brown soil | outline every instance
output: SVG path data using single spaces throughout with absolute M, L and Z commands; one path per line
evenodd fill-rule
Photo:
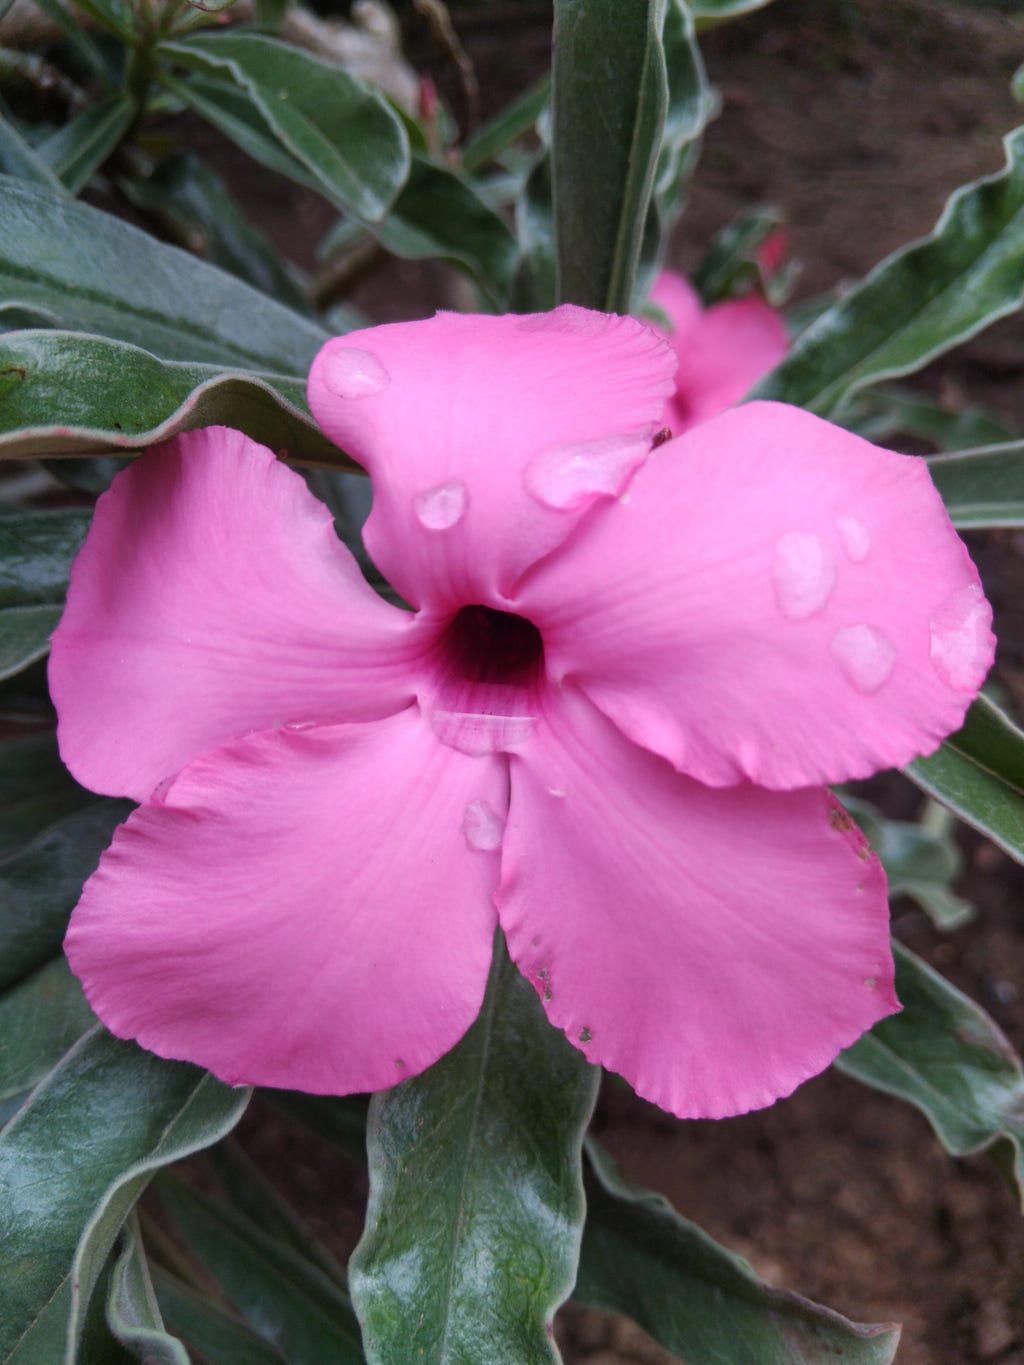
M 1019 1210 L 993 1165 L 984 1157 L 956 1162 L 945 1155 L 924 1119 L 906 1107 L 830 1072 L 768 1111 L 721 1123 L 679 1123 L 607 1083 L 594 1128 L 632 1180 L 664 1192 L 678 1209 L 750 1259 L 763 1275 L 864 1321 L 904 1321 L 899 1365 L 1024 1365 L 1024 1247 Z M 781 206 L 790 226 L 790 253 L 804 263 L 799 295 L 810 296 L 858 277 L 889 251 L 931 228 L 952 189 L 1003 164 L 1000 137 L 1022 119 L 1009 93 L 1009 77 L 1024 57 L 1024 21 L 994 11 L 935 0 L 777 0 L 768 10 L 706 36 L 708 66 L 724 97 L 673 252 L 676 265 L 693 268 L 710 234 L 754 202 Z M 899 935 L 988 1008 L 1019 1046 L 1023 1044 L 1024 937 L 1020 908 L 1024 869 L 973 839 L 963 888 L 979 905 L 978 921 L 953 935 L 941 936 L 916 912 L 895 906 Z M 290 1195 L 332 1244 L 351 1246 L 358 1233 L 366 1177 L 346 1165 L 325 1182 L 326 1153 L 319 1144 L 254 1113 L 242 1130 L 251 1151 L 291 1171 Z M 1024 325 L 1020 317 L 1002 323 L 933 369 L 926 382 L 945 399 L 984 403 L 1024 432 Z M 1018 696 L 1024 638 L 1021 538 L 1007 535 L 973 539 L 996 605 L 1004 680 Z M 475 27 L 465 35 L 492 101 L 516 93 L 544 59 L 544 28 L 522 22 L 503 31 Z M 570 1307 L 559 1318 L 565 1360 L 575 1365 L 668 1360 L 630 1325 Z M 376 317 L 415 316 L 445 301 L 443 275 L 403 264 L 361 291 L 360 302 Z M 321 208 L 298 210 L 294 190 L 265 205 L 263 223 L 295 252 L 297 212 L 306 241 L 325 225 Z

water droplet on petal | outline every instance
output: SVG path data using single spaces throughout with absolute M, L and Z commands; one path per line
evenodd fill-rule
M 855 563 L 863 563 L 871 548 L 871 536 L 863 524 L 851 516 L 836 516 L 836 523 L 844 550 L 850 560 Z
M 389 373 L 373 353 L 364 349 L 352 347 L 339 347 L 328 352 L 324 360 L 323 378 L 326 386 L 333 394 L 344 399 L 358 399 L 379 394 L 388 387 L 391 381 Z
M 973 691 L 980 685 L 991 658 L 990 625 L 990 611 L 980 585 L 973 582 L 960 589 L 949 597 L 931 619 L 930 659 L 937 672 L 950 686 L 960 690 Z
M 474 757 L 500 752 L 515 752 L 533 733 L 535 718 L 528 715 L 504 715 L 434 709 L 429 714 L 431 725 L 440 741 L 461 752 Z
M 839 630 L 831 641 L 830 652 L 837 661 L 847 679 L 857 690 L 866 695 L 874 694 L 889 680 L 896 662 L 897 652 L 893 643 L 885 634 L 870 625 L 860 624 Z
M 468 494 L 465 484 L 459 480 L 453 479 L 419 494 L 414 498 L 414 508 L 417 518 L 424 527 L 430 530 L 443 531 L 455 526 L 463 517 L 468 503 Z
M 779 611 L 788 619 L 794 621 L 806 619 L 818 613 L 827 603 L 835 582 L 835 566 L 831 550 L 816 534 L 804 532 L 790 532 L 783 535 L 776 544 L 773 568 L 773 582 Z
M 878 981 L 876 977 L 871 976 L 864 979 L 864 984 L 867 989 L 873 990 L 877 989 Z
M 285 722 L 283 729 L 290 732 L 305 731 L 316 727 L 317 722 L 308 718 L 307 720 L 291 721 Z
M 494 851 L 500 847 L 504 830 L 504 821 L 483 798 L 471 801 L 466 808 L 461 828 L 469 848 L 478 851 Z
M 554 798 L 564 798 L 566 794 L 565 790 L 554 788 L 548 788 L 548 794 Z
M 527 490 L 538 502 L 557 510 L 570 510 L 583 506 L 597 496 L 615 496 L 620 492 L 631 475 L 644 461 L 650 450 L 650 435 L 646 433 L 624 433 L 549 447 L 536 455 L 526 467 L 524 479 Z

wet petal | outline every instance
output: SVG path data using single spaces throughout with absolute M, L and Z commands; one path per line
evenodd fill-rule
M 504 817 L 508 774 L 501 759 L 470 759 L 438 744 L 414 707 L 385 721 L 296 732 L 256 734 L 193 763 L 178 776 L 163 803 L 144 804 L 118 831 L 72 917 L 65 949 L 94 1009 L 112 1031 L 164 1056 L 198 1062 L 231 1084 L 250 1083 L 336 1094 L 385 1088 L 429 1065 L 456 1042 L 479 1011 L 490 960 L 495 917 L 492 896 L 498 873 L 493 830 Z
M 555 679 L 571 677 L 634 741 L 669 759 L 678 769 L 716 786 L 747 778 L 780 789 L 858 778 L 931 751 L 960 724 L 992 661 L 991 613 L 966 549 L 953 530 L 923 460 L 890 453 L 802 411 L 777 404 L 753 403 L 724 413 L 655 451 L 622 499 L 596 513 L 561 552 L 535 569 L 517 592 L 515 608 L 535 622 L 544 636 L 546 666 Z
M 370 470 L 376 499 L 365 532 L 366 545 L 379 569 L 409 602 L 442 610 L 475 602 L 498 605 L 525 568 L 561 542 L 593 501 L 617 495 L 647 454 L 671 385 L 676 362 L 670 347 L 639 321 L 566 306 L 548 314 L 500 317 L 440 314 L 426 321 L 385 325 L 348 334 L 327 344 L 314 362 L 309 383 L 310 406 L 328 435 Z
M 622 1073 L 643 1097 L 683 1117 L 720 1117 L 769 1104 L 818 1072 L 874 1022 L 895 1010 L 884 874 L 849 817 L 824 789 L 774 794 L 746 784 L 728 789 L 707 789 L 625 739 L 590 704 L 566 687 L 560 706 L 511 764 L 511 800 L 503 847 L 499 915 L 514 960 L 536 987 L 551 1019 L 592 1060 Z
M 61 754 L 76 777 L 93 790 L 143 799 L 195 756 L 252 730 L 288 723 L 369 719 L 395 713 L 415 695 L 409 673 L 419 648 L 413 618 L 382 601 L 365 583 L 348 549 L 337 539 L 329 511 L 312 496 L 299 476 L 276 461 L 271 452 L 226 427 L 191 432 L 146 455 L 118 476 L 99 502 L 88 538 L 73 567 L 67 607 L 53 640 L 49 680 L 58 711 Z

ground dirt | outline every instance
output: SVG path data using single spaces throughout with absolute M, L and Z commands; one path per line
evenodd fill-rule
M 679 1210 L 750 1260 L 762 1275 L 863 1321 L 903 1321 L 899 1365 L 1024 1365 L 1024 1241 L 1019 1210 L 995 1168 L 984 1156 L 956 1162 L 945 1155 L 921 1115 L 830 1072 L 767 1111 L 725 1122 L 679 1123 L 606 1082 L 594 1128 L 631 1180 L 663 1192 Z M 671 257 L 681 269 L 694 267 L 710 235 L 742 209 L 767 201 L 782 209 L 789 225 L 789 253 L 804 266 L 797 294 L 809 297 L 859 277 L 887 252 L 930 230 L 953 188 L 1003 165 L 1001 136 L 1023 119 L 1009 92 L 1009 77 L 1024 58 L 1024 20 L 994 10 L 932 0 L 777 0 L 766 11 L 706 35 L 705 56 L 723 99 Z M 975 924 L 946 936 L 906 905 L 895 905 L 896 932 L 985 1006 L 1020 1046 L 1024 1046 L 1024 870 L 984 843 L 969 839 L 963 891 L 979 905 Z M 260 1161 L 288 1173 L 289 1195 L 322 1235 L 342 1253 L 358 1238 L 366 1190 L 364 1172 L 256 1107 L 241 1134 Z M 1024 321 L 1019 317 L 999 325 L 932 369 L 924 382 L 946 401 L 985 403 L 1015 429 L 1024 432 Z M 523 87 L 547 62 L 544 16 L 522 6 L 495 4 L 484 22 L 465 25 L 465 43 L 480 72 L 485 101 L 497 105 Z M 1002 680 L 1018 703 L 1024 698 L 1024 550 L 1020 536 L 1006 535 L 972 539 L 996 607 Z M 570 1365 L 668 1361 L 630 1324 L 569 1306 L 559 1317 L 558 1336 Z M 377 318 L 412 317 L 449 300 L 444 272 L 400 264 L 361 286 L 358 302 Z M 299 259 L 329 221 L 320 205 L 269 186 L 261 221 Z M 427 44 L 423 51 L 445 81 L 444 58 Z M 891 800 L 914 807 L 910 788 L 893 787 Z

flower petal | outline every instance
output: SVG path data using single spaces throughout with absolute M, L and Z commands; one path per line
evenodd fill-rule
M 777 790 L 858 778 L 930 751 L 959 726 L 992 661 L 991 615 L 975 569 L 950 523 L 923 460 L 890 453 L 796 408 L 753 402 L 723 414 L 656 450 L 621 500 L 597 512 L 562 551 L 537 567 L 518 589 L 514 606 L 542 630 L 549 676 L 573 679 L 628 736 L 702 781 L 721 786 L 746 778 Z
M 95 1011 L 112 1031 L 164 1056 L 200 1063 L 231 1084 L 252 1083 L 331 1094 L 380 1089 L 424 1068 L 457 1042 L 479 1011 L 491 956 L 495 916 L 492 897 L 497 875 L 494 830 L 504 816 L 508 776 L 503 760 L 473 760 L 439 745 L 414 707 L 392 718 L 367 724 L 256 734 L 198 760 L 180 774 L 163 801 L 142 806 L 121 826 L 72 917 L 65 949 Z
M 625 1075 L 640 1095 L 682 1117 L 722 1117 L 769 1104 L 821 1070 L 873 1023 L 896 1009 L 884 873 L 850 818 L 824 789 L 774 794 L 748 785 L 712 790 L 676 773 L 667 763 L 630 743 L 568 686 L 560 706 L 511 764 L 511 800 L 503 847 L 499 915 L 513 959 L 536 986 L 549 1016 L 590 1059 Z
M 309 404 L 327 434 L 370 470 L 376 499 L 364 533 L 367 547 L 382 574 L 414 605 L 446 609 L 478 602 L 497 606 L 525 568 L 565 539 L 580 516 L 596 499 L 617 495 L 648 452 L 671 387 L 676 362 L 669 345 L 638 321 L 567 306 L 548 314 L 494 317 L 442 313 L 425 321 L 385 325 L 348 334 L 327 343 L 314 362 L 309 381 Z
M 367 586 L 347 548 L 337 539 L 329 512 L 310 494 L 301 478 L 239 432 L 214 427 L 188 433 L 135 461 L 99 501 L 90 533 L 73 567 L 67 607 L 53 639 L 49 681 L 58 711 L 61 754 L 76 777 L 93 790 L 143 799 L 198 754 L 254 729 L 290 722 L 370 719 L 397 712 L 415 695 L 408 670 L 420 647 L 412 616 L 385 603 Z
M 704 312 L 699 294 L 689 280 L 673 271 L 663 270 L 658 275 L 650 293 L 651 302 L 664 312 L 671 323 L 671 337 L 682 337 L 700 322 Z
M 679 359 L 676 394 L 664 419 L 676 435 L 738 402 L 755 384 L 784 358 L 788 347 L 786 330 L 779 315 L 762 299 L 750 297 L 719 303 L 708 309 L 694 329 L 684 336 L 674 338 Z

